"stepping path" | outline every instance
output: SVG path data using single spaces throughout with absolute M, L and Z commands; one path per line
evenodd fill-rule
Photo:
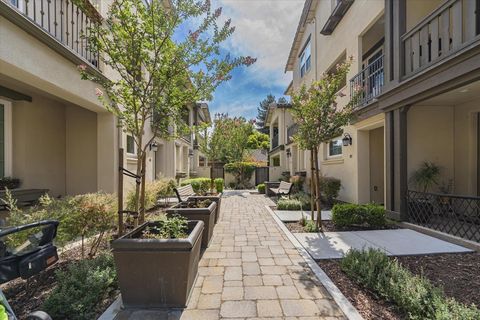
M 243 192 L 233 191 L 226 193 L 222 202 L 222 216 L 215 228 L 213 237 L 208 249 L 204 252 L 199 265 L 199 274 L 187 308 L 182 311 L 170 311 L 163 313 L 150 311 L 122 312 L 115 319 L 202 319 L 206 320 L 229 319 L 345 319 L 344 314 L 321 283 L 313 273 L 297 250 L 271 216 L 264 205 L 274 205 L 270 200 L 262 195 L 251 194 L 247 191 Z

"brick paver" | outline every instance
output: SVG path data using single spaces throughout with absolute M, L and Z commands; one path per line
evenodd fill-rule
M 199 265 L 199 274 L 187 308 L 182 312 L 169 312 L 165 319 L 180 319 L 184 320 L 197 319 L 211 320 L 226 319 L 345 319 L 343 313 L 291 243 L 270 215 L 264 206 L 273 204 L 269 199 L 261 195 L 255 195 L 248 192 L 233 192 L 226 192 L 222 205 L 222 218 L 215 227 L 214 235 L 208 249 L 204 252 Z

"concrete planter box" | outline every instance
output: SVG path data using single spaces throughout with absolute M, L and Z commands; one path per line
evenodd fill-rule
M 148 226 L 156 225 L 154 222 L 147 222 L 120 238 L 112 242 L 112 247 L 123 304 L 127 308 L 167 308 L 176 307 L 181 308 L 186 307 L 197 275 L 200 252 L 200 247 L 204 225 L 203 221 L 188 221 L 188 237 L 183 239 L 140 239 L 143 230 Z
M 265 192 L 268 197 L 272 197 L 276 195 L 271 191 L 271 188 L 278 188 L 280 186 L 280 182 L 274 181 L 276 182 L 270 181 L 268 182 L 264 182 L 265 186 Z
M 207 248 L 211 239 L 213 235 L 213 231 L 215 223 L 216 210 L 217 206 L 216 202 L 213 201 L 207 208 L 190 208 L 182 207 L 187 203 L 180 203 L 166 210 L 167 217 L 174 214 L 178 214 L 190 220 L 199 220 L 204 222 L 204 227 L 202 239 L 202 248 Z
M 206 200 L 210 200 L 216 202 L 217 206 L 216 208 L 215 219 L 215 224 L 219 221 L 221 212 L 221 207 L 222 193 L 220 193 L 216 195 L 196 196 L 191 197 L 188 199 L 197 200 L 201 200 L 199 201 Z

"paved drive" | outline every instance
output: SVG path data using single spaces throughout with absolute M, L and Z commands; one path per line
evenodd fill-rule
M 306 264 L 298 252 L 267 211 L 264 205 L 274 205 L 265 196 L 233 191 L 227 192 L 222 202 L 222 218 L 216 226 L 210 247 L 205 251 L 200 261 L 199 274 L 188 308 L 182 312 L 169 312 L 163 317 L 157 312 L 121 312 L 117 319 L 193 319 L 215 320 L 222 319 L 344 319 L 343 313 Z

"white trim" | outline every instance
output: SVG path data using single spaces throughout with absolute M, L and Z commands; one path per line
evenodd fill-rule
M 135 156 L 135 160 L 137 156 L 136 152 L 137 150 L 137 149 L 133 135 L 129 134 L 126 134 L 125 143 L 125 151 L 127 155 L 131 156 Z M 128 149 L 128 137 L 131 137 L 133 140 L 133 153 L 129 152 Z
M 12 103 L 6 100 L 0 99 L 0 104 L 4 105 L 4 140 L 5 138 L 4 145 L 4 149 L 5 147 L 4 153 L 5 169 L 4 167 L 5 176 L 12 176 L 12 163 L 13 165 L 12 156 L 13 149 L 12 146 L 13 142 L 12 141 L 12 129 L 13 125 L 12 120 Z

